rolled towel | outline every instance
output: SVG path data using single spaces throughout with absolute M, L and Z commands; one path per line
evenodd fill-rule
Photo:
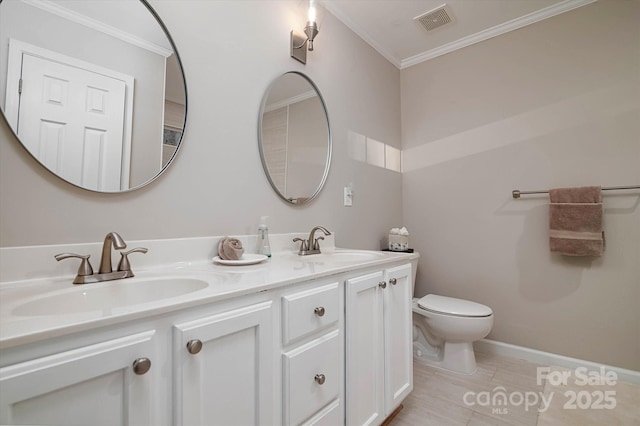
M 235 238 L 226 237 L 221 239 L 218 245 L 218 255 L 221 259 L 226 260 L 238 260 L 242 258 L 244 251 L 241 241 Z

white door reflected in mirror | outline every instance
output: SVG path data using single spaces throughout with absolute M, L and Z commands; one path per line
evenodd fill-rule
M 6 116 L 16 120 L 10 123 L 29 152 L 45 166 L 68 181 L 77 182 L 88 190 L 113 192 L 128 188 L 129 182 L 129 169 L 123 166 L 123 162 L 129 163 L 131 131 L 124 126 L 131 123 L 131 105 L 126 104 L 127 87 L 133 92 L 133 78 L 69 58 L 11 39 L 10 44 L 10 57 L 16 56 L 10 63 L 17 66 L 8 70 L 8 80 L 21 82 L 19 90 L 19 102 L 7 103 Z

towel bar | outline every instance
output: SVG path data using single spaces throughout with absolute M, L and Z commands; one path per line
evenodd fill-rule
M 548 193 L 548 190 L 526 191 L 521 191 L 516 189 L 512 191 L 512 197 L 515 199 L 519 199 L 521 195 L 536 194 L 541 194 Z M 640 189 L 640 185 L 633 185 L 631 186 L 626 186 L 604 187 L 600 188 L 604 191 L 607 190 L 621 190 Z

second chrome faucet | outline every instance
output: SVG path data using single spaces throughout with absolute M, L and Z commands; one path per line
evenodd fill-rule
M 303 255 L 319 254 L 321 253 L 320 249 L 319 240 L 324 240 L 324 237 L 332 234 L 325 228 L 321 226 L 315 226 L 311 231 L 307 240 L 299 238 L 294 238 L 293 241 L 296 242 L 301 242 L 300 249 L 298 255 L 305 256 Z M 324 233 L 324 236 L 315 237 L 315 232 L 319 230 Z
M 134 276 L 128 259 L 128 255 L 135 252 L 147 253 L 148 249 L 140 247 L 125 252 L 121 251 L 121 258 L 116 271 L 113 271 L 111 258 L 112 254 L 112 249 L 123 250 L 128 246 L 119 234 L 115 232 L 110 232 L 105 236 L 101 256 L 101 260 L 98 273 L 95 274 L 89 261 L 90 255 L 80 255 L 72 253 L 62 253 L 55 256 L 55 259 L 59 261 L 69 258 L 78 258 L 82 259 L 81 263 L 76 276 L 73 282 L 75 284 L 83 284 L 122 279 Z

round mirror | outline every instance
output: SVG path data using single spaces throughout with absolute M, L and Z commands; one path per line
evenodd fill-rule
M 310 78 L 300 72 L 287 72 L 275 80 L 268 89 L 263 101 L 260 113 L 258 130 L 259 148 L 264 169 L 271 186 L 281 198 L 292 204 L 305 204 L 315 198 L 324 185 L 330 165 L 332 146 L 330 128 L 326 106 L 318 89 Z
M 185 79 L 175 45 L 156 13 L 145 0 L 0 0 L 0 104 L 4 118 L 22 145 L 42 166 L 69 183 L 88 190 L 108 193 L 125 192 L 140 188 L 157 178 L 172 162 L 181 143 L 186 117 L 187 100 Z

